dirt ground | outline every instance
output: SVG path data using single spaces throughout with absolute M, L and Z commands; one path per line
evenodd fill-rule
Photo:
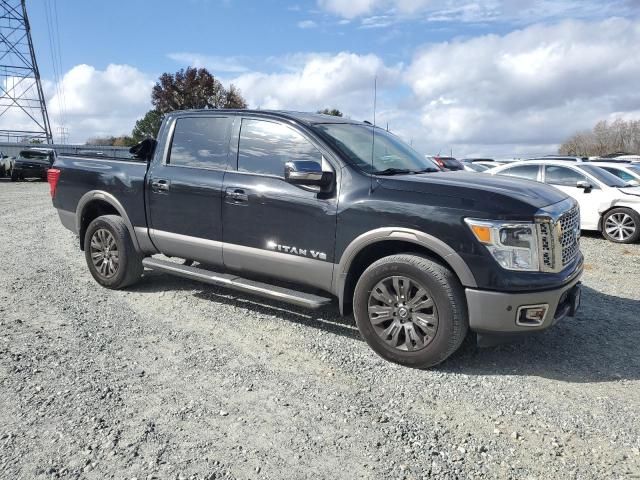
M 446 363 L 429 371 L 411 370 L 382 361 L 360 339 L 352 318 L 339 318 L 335 307 L 310 312 L 151 272 L 127 291 L 110 291 L 97 285 L 90 276 L 74 235 L 62 227 L 50 202 L 47 185 L 39 182 L 11 183 L 0 179 L 0 477 L 8 479 L 55 478 L 123 479 L 172 478 L 307 479 L 364 478 L 493 478 L 570 479 L 640 478 L 640 245 L 615 245 L 589 234 L 581 241 L 587 264 L 583 304 L 578 318 L 566 320 L 548 331 L 517 343 L 479 350 L 469 344 Z

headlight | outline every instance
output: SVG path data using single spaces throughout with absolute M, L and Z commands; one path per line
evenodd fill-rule
M 465 219 L 474 235 L 489 251 L 497 262 L 505 269 L 523 271 L 539 271 L 539 261 L 536 228 L 535 223 L 509 223 L 484 220 Z

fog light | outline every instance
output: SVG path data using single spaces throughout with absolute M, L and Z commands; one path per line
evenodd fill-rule
M 539 326 L 543 324 L 547 312 L 549 307 L 546 303 L 542 305 L 537 305 L 523 306 L 519 307 L 516 320 L 516 324 L 522 326 Z

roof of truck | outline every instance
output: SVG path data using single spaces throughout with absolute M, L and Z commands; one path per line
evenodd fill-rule
M 309 125 L 317 124 L 336 123 L 362 124 L 365 123 L 347 118 L 309 112 L 288 111 L 280 110 L 262 110 L 240 109 L 200 109 L 198 110 L 183 110 L 171 112 L 172 115 L 183 115 L 191 113 L 219 113 L 224 112 L 236 114 L 243 114 L 268 116 L 292 120 Z

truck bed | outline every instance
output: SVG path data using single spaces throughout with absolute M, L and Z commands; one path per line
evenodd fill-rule
M 79 202 L 84 195 L 93 190 L 100 190 L 110 193 L 122 204 L 134 226 L 146 226 L 144 198 L 144 184 L 147 167 L 146 162 L 125 159 L 107 158 L 91 156 L 63 155 L 57 158 L 54 167 L 63 171 L 59 183 L 58 193 L 54 199 L 54 206 L 63 211 L 75 213 Z

